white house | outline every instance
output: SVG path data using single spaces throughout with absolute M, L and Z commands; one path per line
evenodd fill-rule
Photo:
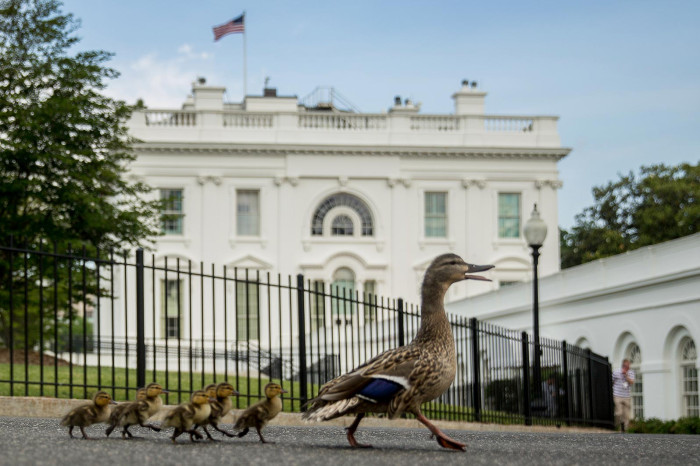
M 496 264 L 492 283 L 463 283 L 451 288 L 449 300 L 497 289 L 499 283 L 523 281 L 530 276 L 529 253 L 521 234 L 523 220 L 536 202 L 547 224 L 557 225 L 558 161 L 571 150 L 560 145 L 556 116 L 517 116 L 485 115 L 485 93 L 466 80 L 454 95 L 455 113 L 447 115 L 420 115 L 418 105 L 397 98 L 387 112 L 371 114 L 340 109 L 332 99 L 300 99 L 276 95 L 276 89 L 264 89 L 264 96 L 247 96 L 242 103 L 224 103 L 224 87 L 209 86 L 200 78 L 181 109 L 138 109 L 129 123 L 130 134 L 139 140 L 128 176 L 155 187 L 155 195 L 167 200 L 162 236 L 156 239 L 154 264 L 174 268 L 178 260 L 196 272 L 218 270 L 248 269 L 251 279 L 259 274 L 303 275 L 315 286 L 334 286 L 362 296 L 377 295 L 418 303 L 422 273 L 436 256 L 451 250 L 473 263 Z M 147 303 L 146 334 L 160 344 L 171 338 L 222 343 L 224 335 L 296 358 L 289 343 L 297 331 L 293 317 L 280 311 L 261 284 L 234 283 L 192 286 L 180 275 L 159 270 L 146 274 L 146 288 L 154 301 Z M 324 326 L 331 340 L 342 319 L 360 333 L 368 315 L 359 308 L 346 312 L 331 303 L 320 311 L 310 326 Z M 543 246 L 542 272 L 548 274 L 559 271 L 559 243 L 552 237 Z M 115 329 L 100 329 L 118 335 L 135 335 L 134 319 L 115 318 Z M 134 290 L 133 273 L 124 285 L 115 282 L 116 292 Z M 115 308 L 118 313 L 134 307 L 122 299 Z
M 630 359 L 637 378 L 633 388 L 634 415 L 667 419 L 700 415 L 698 395 L 698 368 L 697 345 L 700 341 L 700 233 L 690 236 L 570 268 L 540 279 L 540 336 L 563 340 L 610 357 L 614 367 L 619 367 L 623 359 Z M 532 283 L 521 283 L 489 293 L 448 303 L 449 311 L 486 321 L 506 327 L 531 332 L 533 323 L 532 306 Z
M 474 263 L 496 263 L 494 289 L 502 281 L 520 281 L 529 277 L 529 252 L 520 234 L 522 220 L 537 203 L 547 224 L 557 225 L 558 161 L 571 150 L 560 145 L 556 116 L 519 116 L 485 115 L 485 93 L 466 81 L 454 95 L 455 113 L 447 115 L 423 115 L 414 103 L 397 100 L 387 112 L 370 114 L 339 110 L 330 99 L 301 104 L 296 97 L 278 96 L 275 89 L 265 89 L 264 96 L 247 96 L 241 104 L 224 103 L 224 87 L 209 86 L 199 79 L 181 109 L 146 109 L 135 111 L 129 125 L 131 134 L 143 142 L 136 145 L 137 159 L 130 168 L 131 176 L 155 187 L 161 196 L 172 200 L 168 213 L 174 216 L 162 226 L 166 235 L 157 239 L 157 257 L 171 257 L 292 274 L 302 273 L 311 280 L 340 284 L 356 291 L 398 297 L 417 303 L 421 274 L 435 255 L 452 250 Z M 543 247 L 542 273 L 550 274 L 559 270 L 558 240 L 551 237 Z M 453 287 L 450 300 L 490 290 L 489 284 L 473 283 Z

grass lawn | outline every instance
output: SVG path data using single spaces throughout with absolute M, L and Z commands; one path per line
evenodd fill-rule
M 71 373 L 71 366 L 59 366 L 56 373 L 53 365 L 43 365 L 43 387 L 39 382 L 42 378 L 42 366 L 37 364 L 26 365 L 19 363 L 14 364 L 12 378 L 10 376 L 10 363 L 0 363 L 0 396 L 44 396 L 62 398 L 90 398 L 97 389 L 107 390 L 117 402 L 135 398 L 137 377 L 135 369 L 103 367 L 88 366 L 85 371 L 83 366 L 74 365 Z M 146 371 L 146 383 L 156 380 L 172 393 L 163 397 L 167 404 L 175 404 L 188 401 L 191 392 L 212 383 L 228 380 L 242 395 L 233 398 L 234 408 L 244 408 L 261 398 L 264 386 L 272 380 L 238 376 L 234 373 L 225 374 L 221 372 L 214 374 L 210 373 L 170 372 L 166 375 L 165 371 Z M 423 405 L 422 411 L 428 417 L 432 419 L 475 422 L 473 407 L 455 406 L 437 402 L 431 402 Z M 283 395 L 285 412 L 300 412 L 300 383 L 285 380 L 280 383 L 290 393 Z M 482 421 L 503 424 L 524 424 L 524 417 L 520 415 L 493 411 L 482 411 Z M 308 384 L 309 397 L 317 392 L 319 385 Z
M 62 398 L 90 398 L 97 389 L 108 391 L 116 401 L 132 400 L 135 396 L 137 379 L 136 369 L 101 367 L 99 371 L 97 367 L 89 366 L 85 369 L 81 366 L 59 366 L 56 374 L 54 366 L 43 366 L 43 388 L 40 382 L 42 378 L 42 365 L 34 365 L 14 364 L 12 378 L 10 376 L 10 363 L 0 363 L 0 396 L 44 396 Z M 164 395 L 166 403 L 175 404 L 189 400 L 190 393 L 211 383 L 228 380 L 242 395 L 233 398 L 234 408 L 244 408 L 261 397 L 265 386 L 271 379 L 246 378 L 229 372 L 228 377 L 222 372 L 215 374 L 208 373 L 170 372 L 166 375 L 165 371 L 146 371 L 146 382 L 157 381 L 170 391 L 170 395 Z M 299 395 L 301 386 L 298 382 L 282 381 L 282 387 L 290 393 L 284 396 L 284 411 L 300 411 Z M 308 389 L 310 394 L 317 387 L 309 385 Z

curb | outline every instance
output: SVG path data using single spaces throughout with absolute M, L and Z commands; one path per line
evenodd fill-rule
M 0 396 L 0 417 L 61 418 L 70 410 L 89 401 L 80 399 L 62 399 L 43 397 Z M 495 424 L 451 421 L 432 421 L 441 429 L 449 430 L 548 433 L 612 433 L 608 430 L 586 427 L 577 427 L 535 426 Z M 268 425 L 289 426 L 327 426 L 348 427 L 353 421 L 353 417 L 347 416 L 324 422 L 311 422 L 303 421 L 298 413 L 281 413 Z M 362 423 L 362 427 L 391 428 L 424 428 L 416 419 L 402 419 L 392 420 L 376 417 L 365 417 Z M 234 409 L 222 419 L 222 424 L 233 424 L 234 420 L 243 410 Z M 153 420 L 162 420 L 169 409 L 176 405 L 169 405 L 151 418 Z

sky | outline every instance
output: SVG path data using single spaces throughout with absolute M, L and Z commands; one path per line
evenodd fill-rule
M 460 87 L 461 79 L 475 80 L 486 92 L 486 114 L 558 115 L 562 145 L 573 151 L 558 164 L 563 187 L 559 193 L 559 225 L 568 229 L 574 224 L 576 214 L 593 204 L 592 187 L 603 185 L 646 164 L 696 162 L 700 159 L 700 1 L 542 1 L 436 1 L 268 1 L 241 2 L 214 0 L 196 2 L 176 0 L 65 0 L 63 9 L 81 20 L 79 49 L 102 49 L 116 54 L 108 64 L 122 73 L 105 92 L 133 104 L 140 97 L 151 108 L 179 108 L 197 76 L 205 76 L 209 84 L 226 86 L 229 101 L 240 101 L 243 94 L 243 36 L 235 33 L 214 43 L 212 28 L 246 11 L 247 94 L 261 94 L 266 76 L 281 95 L 307 96 L 317 86 L 332 86 L 364 112 L 382 112 L 392 105 L 395 94 L 422 103 L 421 113 L 453 113 L 452 94 Z

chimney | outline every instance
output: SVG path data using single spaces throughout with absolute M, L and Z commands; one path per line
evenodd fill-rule
M 192 92 L 192 101 L 188 102 L 193 104 L 195 110 L 223 110 L 223 100 L 225 89 L 225 87 L 213 86 L 206 85 L 206 79 L 201 77 L 193 83 Z
M 484 104 L 486 93 L 479 90 L 476 81 L 469 82 L 468 80 L 463 80 L 461 89 L 452 95 L 452 97 L 455 101 L 455 115 L 484 115 Z

